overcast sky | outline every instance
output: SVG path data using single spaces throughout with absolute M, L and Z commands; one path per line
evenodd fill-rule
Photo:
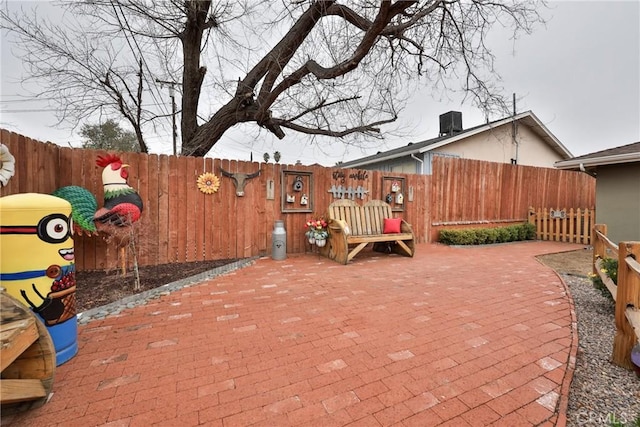
M 522 37 L 514 43 L 498 33 L 491 38 L 492 47 L 497 58 L 496 69 L 502 76 L 505 96 L 516 92 L 518 112 L 531 110 L 575 156 L 640 141 L 640 0 L 629 1 L 573 1 L 553 2 L 543 14 L 548 20 L 546 27 L 540 27 L 531 35 Z M 398 121 L 410 132 L 407 137 L 377 141 L 367 150 L 346 147 L 339 142 L 317 148 L 301 142 L 291 130 L 282 142 L 269 135 L 241 128 L 228 133 L 210 152 L 210 157 L 249 160 L 251 152 L 255 161 L 261 160 L 264 152 L 281 151 L 283 163 L 293 163 L 300 159 L 304 164 L 319 163 L 330 166 L 339 161 L 346 161 L 437 136 L 440 114 L 451 110 L 462 111 L 463 127 L 468 128 L 486 122 L 482 112 L 468 104 L 463 104 L 457 95 L 435 101 L 426 87 L 424 91 L 416 93 Z M 81 138 L 67 130 L 54 128 L 55 118 L 44 103 L 17 101 L 18 96 L 25 93 L 17 83 L 23 71 L 20 61 L 12 56 L 11 49 L 3 33 L 0 72 L 0 126 L 35 139 L 78 146 Z M 153 153 L 167 153 L 171 152 L 171 135 L 157 135 L 149 142 Z M 28 9 L 35 3 L 11 1 L 10 6 L 24 5 Z

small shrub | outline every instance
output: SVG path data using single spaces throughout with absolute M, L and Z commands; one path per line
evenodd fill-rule
M 630 424 L 627 424 L 616 418 L 615 414 L 608 414 L 609 424 L 612 427 L 627 427 L 625 426 L 634 427 L 640 427 L 640 416 L 637 416 L 635 420 L 632 420 Z
M 488 240 L 489 236 L 487 232 L 488 229 L 476 229 L 475 232 L 475 242 L 477 242 L 477 244 L 484 244 L 488 243 Z
M 502 227 L 497 229 L 497 242 L 500 243 L 509 242 L 510 240 L 510 234 L 509 230 L 505 227 Z
M 519 240 L 531 240 L 535 239 L 536 229 L 535 225 L 530 223 L 526 223 L 519 227 Z
M 486 228 L 488 229 L 484 229 L 487 234 L 487 239 L 486 244 L 491 244 L 496 243 L 498 237 L 498 233 L 496 229 L 492 228 Z
M 611 278 L 613 282 L 617 285 L 618 263 L 618 259 L 612 258 L 602 258 L 602 270 L 607 276 Z
M 614 258 L 610 258 L 602 258 L 602 263 L 601 272 L 605 274 L 617 285 L 618 264 L 618 260 Z M 603 282 L 598 274 L 591 273 L 588 275 L 591 280 L 594 287 L 603 295 L 609 299 L 613 301 L 613 298 L 610 292 L 606 286 Z
M 471 245 L 500 243 L 523 240 L 530 240 L 535 238 L 535 225 L 527 223 L 524 224 L 490 228 L 447 229 L 440 230 L 439 235 L 439 242 L 450 245 Z

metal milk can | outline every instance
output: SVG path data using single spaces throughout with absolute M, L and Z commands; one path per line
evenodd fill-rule
M 272 259 L 277 260 L 282 260 L 286 259 L 286 244 L 287 238 L 283 220 L 276 220 L 274 226 L 272 237 Z

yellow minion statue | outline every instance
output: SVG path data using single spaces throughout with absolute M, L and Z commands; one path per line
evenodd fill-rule
M 74 249 L 72 234 L 71 205 L 64 199 L 50 195 L 34 193 L 25 193 L 0 197 L 0 284 L 8 293 L 33 310 L 47 327 L 53 341 L 56 352 L 56 364 L 59 365 L 67 361 L 77 353 L 76 283 L 75 278 Z

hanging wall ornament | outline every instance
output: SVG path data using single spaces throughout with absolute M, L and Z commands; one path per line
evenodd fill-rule
M 297 176 L 293 184 L 293 191 L 300 192 L 303 190 L 303 181 L 302 176 Z
M 203 173 L 198 177 L 197 182 L 198 189 L 202 192 L 206 194 L 212 194 L 218 191 L 220 184 L 220 180 L 217 176 L 212 173 Z

